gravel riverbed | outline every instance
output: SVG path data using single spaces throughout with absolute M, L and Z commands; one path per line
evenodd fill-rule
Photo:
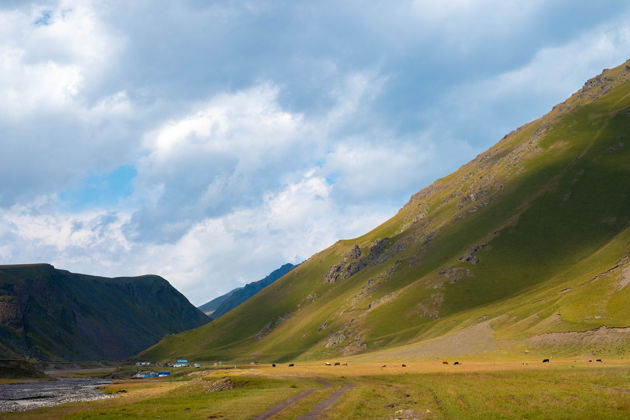
M 33 382 L 0 385 L 0 412 L 10 412 L 23 411 L 43 407 L 47 407 L 69 402 L 86 401 L 109 398 L 113 396 L 104 393 L 100 390 L 96 388 L 101 385 L 110 384 L 112 380 L 90 378 L 86 379 L 82 378 L 62 378 L 55 381 Z

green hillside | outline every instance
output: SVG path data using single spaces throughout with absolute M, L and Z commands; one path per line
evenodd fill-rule
M 73 273 L 63 270 L 59 270 L 48 264 L 0 265 L 0 358 L 28 357 L 54 361 L 110 360 L 125 359 L 153 344 L 166 335 L 197 327 L 209 321 L 208 317 L 198 310 L 163 278 L 151 275 L 136 277 L 106 278 Z
M 379 351 L 402 357 L 437 357 L 444 354 L 483 354 L 501 355 L 528 354 L 574 355 L 579 354 L 629 355 L 630 351 L 630 89 L 630 62 L 590 79 L 583 88 L 546 115 L 508 134 L 496 145 L 456 171 L 417 193 L 394 217 L 364 236 L 339 242 L 316 255 L 241 306 L 216 321 L 191 331 L 167 337 L 142 355 L 156 360 L 178 356 L 208 360 L 279 361 L 293 359 L 314 359 Z

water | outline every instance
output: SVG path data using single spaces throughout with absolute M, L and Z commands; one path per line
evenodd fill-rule
M 6 412 L 23 411 L 43 407 L 48 407 L 68 402 L 85 401 L 108 398 L 112 396 L 105 394 L 97 388 L 98 386 L 112 383 L 112 380 L 89 378 L 62 378 L 56 381 L 32 382 L 12 384 L 0 384 L 0 412 Z

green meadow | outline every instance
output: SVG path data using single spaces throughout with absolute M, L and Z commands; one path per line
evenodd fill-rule
M 347 366 L 322 368 L 320 364 L 298 365 L 294 368 L 248 367 L 191 373 L 177 379 L 123 380 L 104 389 L 115 398 L 89 402 L 68 404 L 20 413 L 4 414 L 1 418 L 42 419 L 249 419 L 266 412 L 278 404 L 304 394 L 309 394 L 268 417 L 275 419 L 296 419 L 309 414 L 339 390 L 345 391 L 329 406 L 319 412 L 317 418 L 337 419 L 394 418 L 437 419 L 492 419 L 507 418 L 540 419 L 621 419 L 630 417 L 630 365 L 627 361 L 606 362 L 595 365 L 582 361 L 555 361 L 548 365 L 532 361 L 525 365 L 521 363 L 464 363 L 460 366 L 444 366 L 440 363 L 409 363 L 405 369 L 390 362 L 386 369 L 375 363 L 358 363 Z M 214 390 L 213 386 L 227 381 L 230 389 Z

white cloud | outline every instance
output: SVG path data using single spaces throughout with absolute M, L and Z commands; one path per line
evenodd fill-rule
M 336 145 L 334 149 L 326 158 L 326 165 L 323 170 L 337 180 L 335 186 L 339 189 L 339 193 L 348 195 L 356 200 L 370 200 L 381 199 L 406 193 L 418 186 L 419 178 L 426 176 L 425 168 L 429 159 L 434 156 L 435 145 L 430 141 L 415 141 L 386 141 L 371 143 L 357 141 L 353 143 L 343 143 Z
M 92 82 L 105 72 L 121 47 L 121 40 L 112 34 L 99 19 L 91 2 L 62 1 L 49 10 L 39 5 L 20 10 L 0 11 L 0 96 L 4 98 L 0 106 L 0 117 L 8 117 L 19 118 L 39 110 L 57 110 L 67 108 L 72 111 L 83 108 L 84 99 L 81 94 L 87 83 Z M 51 18 L 47 25 L 34 24 L 44 11 L 50 12 Z
M 203 303 L 209 298 L 244 283 L 261 278 L 285 262 L 298 263 L 341 238 L 358 236 L 390 216 L 396 209 L 370 204 L 362 206 L 341 206 L 331 196 L 332 185 L 310 172 L 277 193 L 267 194 L 260 205 L 231 212 L 220 217 L 206 218 L 198 221 L 179 239 L 173 243 L 155 245 L 129 242 L 124 235 L 125 214 L 107 212 L 59 213 L 52 215 L 44 209 L 51 203 L 36 203 L 0 211 L 0 242 L 14 244 L 14 247 L 0 247 L 0 258 L 14 263 L 43 261 L 52 263 L 58 267 L 91 274 L 116 276 L 155 273 L 162 275 L 197 304 Z
M 629 58 L 630 44 L 630 14 L 625 14 L 610 22 L 598 26 L 565 43 L 542 48 L 524 65 L 483 78 L 452 86 L 437 105 L 425 111 L 425 120 L 432 129 L 453 137 L 459 129 L 461 139 L 472 144 L 474 138 L 481 138 L 485 141 L 477 141 L 479 152 L 492 145 L 508 132 L 525 123 L 541 116 L 581 87 L 586 80 L 601 72 L 603 68 L 618 65 Z
M 2 148 L 0 155 L 0 205 L 5 206 L 28 202 L 41 194 L 50 194 L 77 184 L 91 172 L 108 171 L 124 163 L 137 149 L 140 140 L 132 138 L 132 120 L 138 117 L 126 89 L 101 89 L 101 83 L 117 60 L 124 46 L 123 40 L 105 23 L 100 2 L 64 0 L 62 1 L 30 4 L 18 9 L 0 9 L 0 140 Z M 44 24 L 35 24 L 44 12 L 50 16 Z
M 334 104 L 322 115 L 307 116 L 286 110 L 279 104 L 280 87 L 269 83 L 263 83 L 241 91 L 217 94 L 204 103 L 198 104 L 185 116 L 167 121 L 145 135 L 146 156 L 139 161 L 136 185 L 140 195 L 146 194 L 142 206 L 133 218 L 131 228 L 138 238 L 156 242 L 173 241 L 186 232 L 195 222 L 208 216 L 217 217 L 240 208 L 258 205 L 267 194 L 274 194 L 285 185 L 290 184 L 305 170 L 318 168 L 322 159 L 328 159 L 326 151 L 334 146 L 356 120 L 364 118 L 370 103 L 377 96 L 382 80 L 366 74 L 353 74 L 329 90 Z M 374 193 L 381 185 L 356 185 L 363 191 Z M 355 166 L 352 173 L 359 178 L 361 170 L 371 172 L 371 168 Z M 383 143 L 380 150 L 399 145 Z
M 589 78 L 598 73 L 607 65 L 621 63 L 627 59 L 630 48 L 630 18 L 624 18 L 617 26 L 603 25 L 566 44 L 544 48 L 538 51 L 528 64 L 522 67 L 494 76 L 490 79 L 470 87 L 474 92 L 465 92 L 464 96 L 485 99 L 490 102 L 500 99 L 514 98 L 519 95 L 539 96 L 547 100 L 561 101 Z M 488 102 L 481 105 L 490 108 Z
M 281 109 L 277 103 L 278 88 L 264 83 L 251 89 L 231 94 L 219 94 L 191 115 L 165 124 L 155 132 L 148 134 L 146 142 L 150 150 L 150 159 L 157 162 L 162 162 L 185 149 L 192 149 L 199 153 L 209 152 L 228 153 L 246 157 L 249 164 L 256 159 L 263 159 L 262 152 L 266 154 L 264 159 L 293 140 L 298 134 L 302 117 L 298 114 L 292 114 Z
M 543 113 L 603 67 L 621 63 L 630 49 L 627 12 L 617 13 L 623 8 L 567 2 L 476 0 L 385 2 L 283 2 L 262 0 L 244 3 L 166 2 L 158 8 L 151 2 L 45 0 L 0 6 L 0 246 L 0 263 L 49 261 L 63 268 L 103 275 L 155 273 L 164 275 L 197 302 L 264 275 L 286 261 L 297 262 L 339 239 L 364 233 L 395 212 L 408 196 L 495 142 L 516 125 Z M 135 192 L 118 208 L 67 211 L 58 196 L 91 175 L 103 175 L 123 164 L 136 168 Z

